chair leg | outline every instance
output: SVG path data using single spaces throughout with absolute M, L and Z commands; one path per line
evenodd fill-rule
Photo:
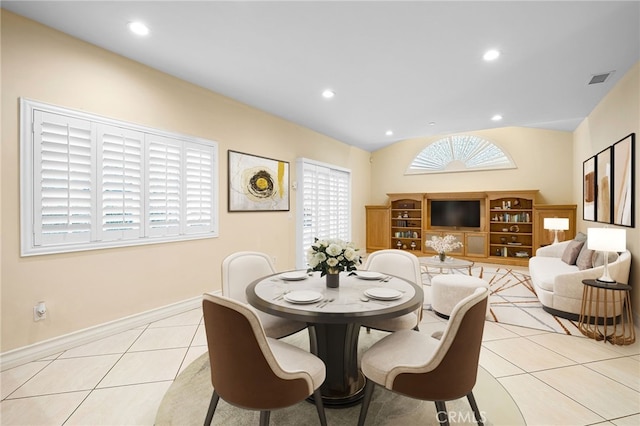
M 321 426 L 326 426 L 327 424 L 324 407 L 323 405 L 322 396 L 320 391 L 320 387 L 314 391 L 314 399 L 317 410 L 318 413 Z
M 358 426 L 364 426 L 364 424 L 375 385 L 374 381 L 367 379 L 364 392 L 364 397 L 363 397 L 361 409 L 358 421 Z
M 447 413 L 446 405 L 444 401 L 435 401 L 436 409 L 437 410 L 436 415 L 440 425 L 443 426 L 449 426 L 448 411 Z
M 207 413 L 204 424 L 204 426 L 208 426 L 211 424 L 213 416 L 220 398 L 216 391 L 214 390 Z
M 260 426 L 267 426 L 269 425 L 270 417 L 270 411 L 260 411 Z
M 467 396 L 467 398 L 472 409 L 478 425 L 483 426 L 482 416 L 479 410 L 474 396 L 472 392 L 470 392 Z

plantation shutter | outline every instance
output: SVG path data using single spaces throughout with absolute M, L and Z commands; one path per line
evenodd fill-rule
M 147 135 L 148 180 L 147 221 L 148 236 L 161 236 L 176 235 L 180 233 L 181 224 L 182 170 L 182 151 L 180 141 L 156 135 Z
M 92 196 L 95 190 L 95 182 L 92 175 L 94 157 L 91 139 L 91 125 L 89 121 L 36 110 L 33 114 L 34 159 L 33 157 L 34 181 L 33 190 L 38 196 L 34 197 L 33 220 L 34 246 L 87 242 L 92 240 L 92 226 L 94 215 L 92 208 Z
M 302 166 L 302 209 L 301 248 L 304 253 L 317 238 L 338 238 L 346 241 L 350 240 L 350 225 L 351 221 L 350 212 L 350 171 L 305 161 Z
M 213 174 L 214 154 L 212 147 L 200 144 L 192 143 L 185 143 L 185 169 L 186 173 L 185 192 L 186 196 L 185 207 L 186 228 L 183 233 L 190 234 L 208 232 L 212 231 L 215 227 L 214 218 L 214 178 Z
M 101 201 L 99 199 L 101 224 L 99 231 L 99 239 L 103 241 L 137 238 L 143 237 L 143 206 L 142 202 L 143 150 L 144 133 L 106 125 L 97 125 L 97 140 L 102 152 L 98 159 L 98 171 L 100 175 L 100 187 Z

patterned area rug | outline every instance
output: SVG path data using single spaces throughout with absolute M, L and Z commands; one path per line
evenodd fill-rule
M 527 268 L 485 264 L 475 264 L 471 269 L 471 275 L 481 277 L 489 283 L 491 293 L 490 298 L 491 307 L 489 320 L 499 323 L 531 328 L 577 336 L 583 336 L 579 330 L 577 321 L 573 321 L 555 316 L 543 310 L 542 306 L 537 297 L 532 283 Z M 428 284 L 430 277 L 435 273 L 432 269 L 427 273 L 423 274 L 423 281 Z M 454 270 L 454 273 L 468 274 L 468 270 Z

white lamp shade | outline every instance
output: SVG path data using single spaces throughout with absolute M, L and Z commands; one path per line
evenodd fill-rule
M 606 252 L 621 252 L 626 250 L 626 229 L 608 228 L 588 228 L 587 233 L 587 244 L 589 249 Z
M 544 218 L 543 225 L 544 229 L 551 230 L 569 230 L 569 218 L 559 218 L 555 217 L 553 218 Z

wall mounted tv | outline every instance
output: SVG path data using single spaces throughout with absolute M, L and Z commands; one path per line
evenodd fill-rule
M 430 200 L 431 212 L 431 226 L 470 228 L 476 228 L 480 227 L 481 207 L 480 200 Z

